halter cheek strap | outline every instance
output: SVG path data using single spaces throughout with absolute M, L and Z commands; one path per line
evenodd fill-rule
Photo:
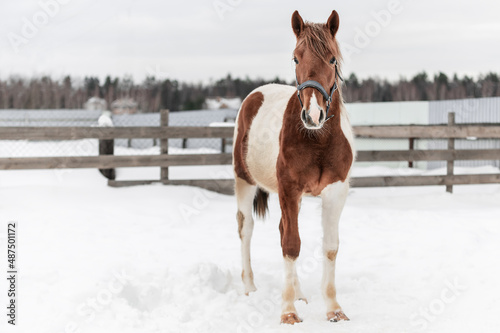
M 338 89 L 337 82 L 337 76 L 342 82 L 343 79 L 338 72 L 337 62 L 336 59 L 334 63 L 335 67 L 335 81 L 330 93 L 329 95 L 324 88 L 319 82 L 312 80 L 305 81 L 301 84 L 298 83 L 297 75 L 296 74 L 297 91 L 297 95 L 302 108 L 303 108 L 303 103 L 300 96 L 300 92 L 304 89 L 310 87 L 315 89 L 319 91 L 323 96 L 327 103 L 326 113 L 326 117 L 325 122 L 335 115 L 328 116 L 329 109 L 332 101 L 334 92 Z

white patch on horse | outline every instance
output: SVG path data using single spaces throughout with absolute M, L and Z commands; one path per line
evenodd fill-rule
M 244 291 L 246 295 L 256 290 L 254 283 L 253 272 L 251 267 L 250 250 L 250 244 L 254 226 L 254 222 L 252 214 L 252 203 L 256 193 L 257 187 L 249 184 L 244 180 L 235 175 L 236 186 L 235 186 L 238 209 L 237 216 L 239 226 L 238 227 L 241 240 L 242 272 L 242 278 L 244 285 Z
M 341 310 L 336 298 L 335 281 L 335 265 L 337 253 L 339 246 L 339 233 L 338 229 L 340 217 L 348 194 L 349 186 L 349 181 L 341 182 L 340 181 L 329 185 L 321 192 L 322 204 L 323 247 L 323 253 L 325 257 L 323 263 L 322 293 L 327 307 L 327 313 Z
M 341 119 L 341 124 L 340 122 L 342 132 L 348 141 L 352 152 L 353 157 L 349 171 L 346 181 L 348 181 L 350 177 L 352 166 L 356 158 L 356 152 L 354 144 L 354 137 L 351 124 L 350 123 L 349 116 L 345 107 L 342 100 L 340 104 L 341 111 L 340 115 Z
M 282 295 L 283 299 L 282 308 L 282 314 L 295 313 L 297 312 L 294 303 L 298 298 L 297 296 L 302 294 L 298 281 L 296 270 L 296 260 L 286 256 L 284 258 L 284 275 L 285 279 L 284 283 L 285 287 Z
M 248 135 L 248 143 L 246 161 L 249 172 L 257 183 L 257 185 L 268 192 L 278 193 L 278 185 L 276 173 L 276 167 L 279 151 L 279 137 L 283 122 L 283 116 L 290 98 L 296 93 L 296 87 L 274 84 L 269 84 L 253 90 L 258 91 L 264 95 L 264 100 L 262 105 L 252 122 Z M 300 110 L 297 110 L 297 117 L 300 117 Z
M 314 90 L 310 99 L 309 108 L 308 113 L 309 111 L 309 115 L 314 123 L 318 126 L 313 128 L 316 129 L 321 128 L 323 124 L 320 124 L 320 117 L 322 110 L 318 102 L 315 91 Z M 310 127 L 306 125 L 306 127 L 308 127 L 309 128 Z

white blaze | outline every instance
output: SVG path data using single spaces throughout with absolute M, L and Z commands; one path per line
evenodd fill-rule
M 318 125 L 320 124 L 319 120 L 321 112 L 321 109 L 318 103 L 315 92 L 313 92 L 310 100 L 309 111 L 309 115 L 314 123 Z

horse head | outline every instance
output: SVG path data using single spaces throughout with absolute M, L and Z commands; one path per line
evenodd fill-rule
M 300 116 L 305 128 L 313 130 L 321 129 L 325 123 L 333 114 L 329 115 L 334 98 L 334 94 L 338 89 L 338 82 L 341 78 L 339 74 L 339 62 L 342 57 L 335 37 L 339 27 L 339 14 L 334 10 L 325 24 L 309 23 L 303 21 L 297 10 L 293 13 L 291 22 L 293 30 L 297 39 L 296 47 L 293 54 L 297 85 L 297 95 L 301 105 L 301 112 Z

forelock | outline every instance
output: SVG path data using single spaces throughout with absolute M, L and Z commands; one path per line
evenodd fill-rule
M 332 36 L 325 24 L 315 23 L 306 23 L 297 46 L 303 43 L 309 49 L 320 59 L 326 62 L 330 61 L 329 57 L 333 54 L 339 63 L 342 59 L 340 52 L 336 39 L 332 37 Z

